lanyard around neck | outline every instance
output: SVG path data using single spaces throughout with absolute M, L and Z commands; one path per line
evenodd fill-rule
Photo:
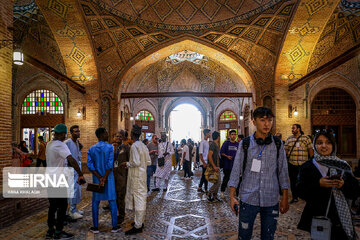
M 265 144 L 264 146 L 261 150 L 258 156 L 258 160 L 260 160 L 263 152 L 265 150 L 266 146 Z

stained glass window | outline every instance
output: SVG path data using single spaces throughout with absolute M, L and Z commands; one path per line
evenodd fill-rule
M 220 117 L 220 121 L 224 121 L 237 120 L 237 118 L 234 112 L 230 111 L 226 111 L 222 113 Z
M 64 112 L 64 108 L 60 98 L 54 93 L 48 90 L 42 89 L 40 90 L 36 90 L 31 93 L 25 98 L 22 109 L 22 114 L 40 114 L 40 115 L 48 113 L 51 114 L 63 114 Z
M 143 110 L 144 111 L 141 111 L 137 114 L 136 119 L 136 120 L 149 121 L 154 121 L 154 119 L 151 113 L 147 111 Z

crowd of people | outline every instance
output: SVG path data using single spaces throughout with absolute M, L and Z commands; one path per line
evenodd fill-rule
M 256 131 L 250 136 L 237 135 L 236 130 L 230 130 L 228 139 L 220 146 L 220 132 L 203 129 L 203 140 L 199 143 L 184 139 L 170 143 L 166 133 L 161 133 L 160 138 L 153 134 L 151 141 L 140 141 L 141 127 L 134 125 L 129 138 L 126 130 L 117 131 L 110 145 L 109 135 L 105 128 L 98 128 L 95 133 L 99 141 L 89 149 L 87 155 L 87 166 L 93 176 L 92 182 L 105 189 L 101 192 L 93 191 L 92 202 L 92 211 L 93 225 L 89 230 L 94 233 L 99 233 L 98 220 L 100 201 L 109 201 L 105 209 L 109 209 L 112 217 L 112 233 L 120 230 L 119 224 L 125 220 L 125 209 L 134 210 L 134 222 L 131 229 L 125 232 L 126 236 L 143 232 L 145 217 L 148 192 L 168 191 L 169 180 L 172 171 L 184 171 L 183 181 L 191 181 L 194 175 L 193 171 L 201 168 L 201 176 L 197 191 L 201 194 L 206 194 L 209 203 L 222 202 L 226 200 L 225 191 L 229 187 L 229 200 L 231 209 L 239 218 L 238 239 L 251 239 L 256 216 L 260 213 L 261 221 L 261 239 L 274 239 L 279 213 L 287 213 L 290 204 L 298 202 L 301 197 L 306 203 L 297 228 L 311 232 L 312 237 L 319 228 L 313 228 L 315 216 L 326 216 L 331 222 L 331 239 L 356 239 L 349 200 L 355 201 L 360 195 L 359 180 L 355 178 L 351 168 L 347 162 L 336 157 L 336 142 L 332 130 L 322 130 L 316 133 L 313 140 L 304 134 L 299 124 L 292 125 L 292 135 L 285 141 L 281 141 L 281 134 L 272 135 L 271 132 L 275 116 L 269 108 L 260 107 L 253 111 L 253 121 Z M 63 123 L 54 127 L 54 139 L 45 145 L 43 139 L 39 137 L 40 146 L 36 165 L 55 167 L 66 166 L 73 167 L 75 171 L 74 197 L 70 199 L 50 199 L 47 238 L 68 239 L 74 236 L 63 231 L 63 227 L 67 208 L 70 218 L 75 220 L 83 217 L 83 212 L 76 208 L 81 200 L 81 184 L 85 183 L 81 167 L 81 157 L 80 128 L 76 124 L 70 128 L 71 137 L 66 140 L 67 128 Z M 20 147 L 14 146 L 14 155 L 19 158 L 29 155 Z M 287 198 L 291 189 L 291 201 Z

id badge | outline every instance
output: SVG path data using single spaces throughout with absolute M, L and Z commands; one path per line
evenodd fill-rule
M 118 167 L 118 161 L 116 161 L 118 160 L 114 161 L 114 167 Z
M 258 172 L 256 173 L 260 172 L 261 166 L 261 160 L 255 159 L 253 159 L 251 169 L 252 172 Z
M 298 148 L 300 147 L 300 143 L 298 141 L 296 144 L 297 149 Z

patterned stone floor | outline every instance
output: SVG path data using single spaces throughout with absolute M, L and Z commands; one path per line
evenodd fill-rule
M 197 192 L 197 187 L 200 177 L 200 171 L 196 171 L 193 180 L 181 180 L 182 172 L 173 172 L 172 174 L 168 192 L 153 192 L 149 194 L 144 232 L 135 236 L 130 237 L 124 236 L 124 231 L 128 230 L 132 221 L 133 213 L 128 211 L 125 222 L 122 226 L 122 231 L 115 233 L 111 233 L 111 217 L 109 211 L 104 211 L 100 205 L 100 220 L 99 227 L 101 232 L 95 235 L 87 230 L 92 226 L 91 207 L 91 193 L 83 191 L 80 209 L 85 211 L 84 218 L 77 221 L 66 226 L 64 230 L 75 234 L 77 239 L 146 239 L 150 240 L 155 239 L 207 239 L 211 240 L 230 239 L 228 240 L 237 239 L 237 233 L 238 221 L 236 216 L 231 212 L 228 199 L 228 192 L 226 191 L 226 200 L 222 202 L 208 203 L 205 195 Z M 44 239 L 47 229 L 47 209 L 29 217 L 21 220 L 9 227 L 0 230 L 0 239 Z M 310 239 L 309 233 L 295 229 L 305 202 L 301 201 L 291 206 L 289 212 L 279 217 L 278 226 L 275 239 Z M 257 218 L 254 229 L 253 239 L 260 239 L 259 217 Z M 91 179 L 91 175 L 86 175 L 87 180 Z

